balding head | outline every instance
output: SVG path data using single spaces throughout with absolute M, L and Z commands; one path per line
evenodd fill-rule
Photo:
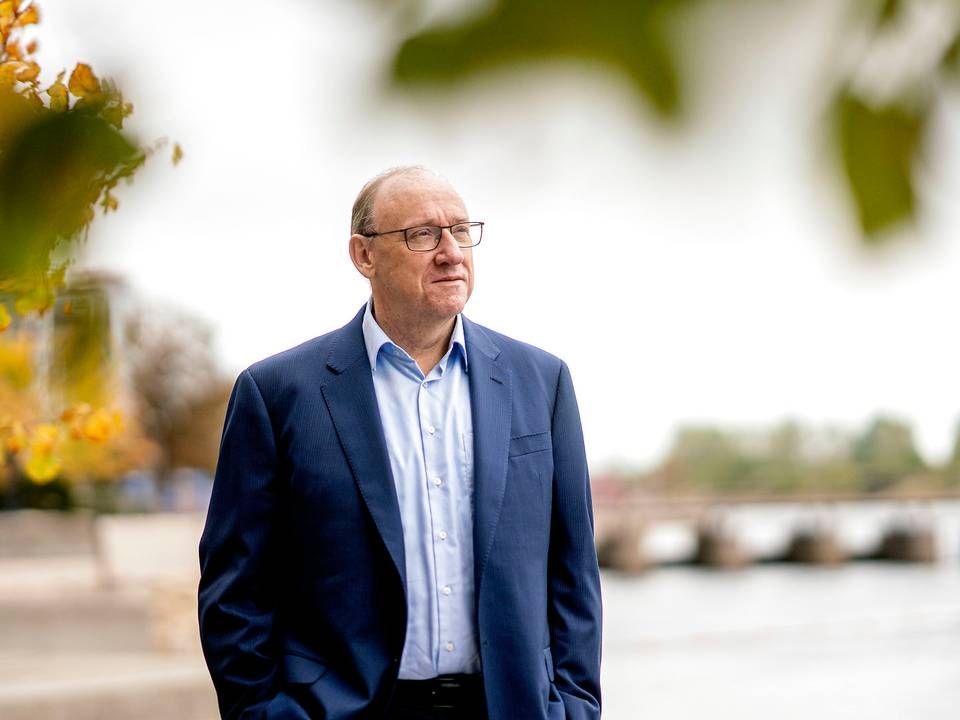
M 376 200 L 381 188 L 391 180 L 395 178 L 424 176 L 445 182 L 437 173 L 421 165 L 409 165 L 390 168 L 371 179 L 365 184 L 359 193 L 353 205 L 351 219 L 351 234 L 369 235 L 375 232 L 375 222 Z

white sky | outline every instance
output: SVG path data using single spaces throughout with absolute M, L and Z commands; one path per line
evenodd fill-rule
M 136 108 L 130 127 L 144 143 L 165 135 L 181 142 L 187 156 L 179 168 L 155 157 L 122 195 L 120 212 L 95 223 L 86 264 L 120 271 L 147 298 L 175 303 L 215 323 L 222 365 L 233 375 L 250 363 L 345 323 L 367 298 L 367 287 L 346 256 L 350 205 L 362 182 L 386 166 L 425 163 L 449 177 L 487 231 L 475 257 L 477 285 L 466 312 L 474 320 L 544 348 L 566 359 L 574 375 L 592 467 L 652 463 L 666 450 L 676 426 L 696 420 L 752 427 L 788 418 L 856 427 L 881 410 L 913 421 L 921 449 L 932 462 L 947 457 L 960 411 L 957 389 L 960 250 L 957 192 L 960 187 L 960 114 L 956 94 L 941 107 L 934 132 L 938 142 L 924 177 L 927 218 L 918 233 L 877 256 L 862 252 L 836 179 L 824 164 L 824 139 L 819 128 L 823 71 L 833 57 L 838 3 L 828 0 L 797 4 L 730 2 L 697 17 L 702 54 L 690 62 L 692 117 L 679 130 L 661 128 L 622 80 L 593 67 L 571 64 L 479 79 L 446 96 L 402 95 L 381 89 L 389 21 L 362 2 L 294 0 L 260 3 L 212 0 L 184 5 L 106 0 L 44 0 L 40 60 L 48 76 L 80 59 L 118 81 Z

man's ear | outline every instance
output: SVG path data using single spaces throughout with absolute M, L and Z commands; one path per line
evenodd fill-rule
M 352 262 L 360 273 L 369 280 L 374 274 L 374 265 L 370 249 L 371 239 L 362 235 L 357 234 L 353 234 L 350 239 L 349 244 L 349 251 Z

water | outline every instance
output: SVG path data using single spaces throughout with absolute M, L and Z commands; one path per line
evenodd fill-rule
M 950 556 L 932 567 L 861 562 L 832 568 L 763 565 L 735 571 L 715 571 L 686 567 L 661 568 L 633 577 L 610 572 L 603 575 L 604 609 L 603 691 L 605 720 L 710 718 L 714 720 L 789 719 L 953 720 L 960 716 L 960 561 Z

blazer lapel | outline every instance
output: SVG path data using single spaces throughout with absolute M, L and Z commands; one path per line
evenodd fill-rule
M 511 426 L 511 372 L 497 361 L 501 351 L 483 329 L 464 317 L 464 329 L 469 361 L 469 381 L 474 443 L 474 538 L 475 590 L 478 594 L 493 541 L 504 497 Z
M 363 307 L 360 312 L 347 326 L 338 331 L 339 337 L 331 349 L 327 364 L 333 373 L 321 388 L 326 403 L 358 488 L 400 576 L 406 591 L 405 566 L 402 524 L 394 481 L 391 470 L 368 359 L 366 355 L 362 331 Z

